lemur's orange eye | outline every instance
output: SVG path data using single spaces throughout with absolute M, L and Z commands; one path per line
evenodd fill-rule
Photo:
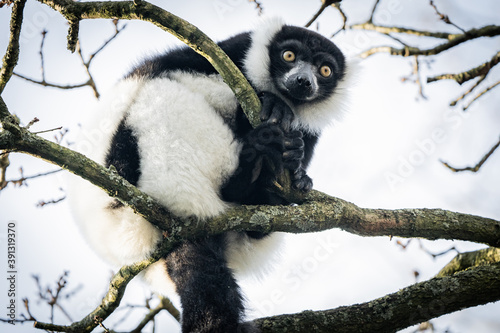
M 332 71 L 330 67 L 325 65 L 320 68 L 320 73 L 323 77 L 327 78 L 331 76 L 332 75 Z
M 286 51 L 282 53 L 284 54 L 282 55 L 283 59 L 287 62 L 293 62 L 295 59 L 295 53 L 289 50 Z

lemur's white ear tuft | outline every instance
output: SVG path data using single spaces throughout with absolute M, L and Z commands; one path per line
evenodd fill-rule
M 251 44 L 244 61 L 244 71 L 246 76 L 255 86 L 259 90 L 274 91 L 270 74 L 270 68 L 269 45 L 276 34 L 282 29 L 285 24 L 281 18 L 277 17 L 270 17 L 262 20 L 251 34 Z
M 346 59 L 346 66 L 345 75 L 341 83 L 345 88 L 355 86 L 359 79 L 363 70 L 362 59 L 358 57 L 354 57 Z

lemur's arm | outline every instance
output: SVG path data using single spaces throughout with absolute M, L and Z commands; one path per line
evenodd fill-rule
M 305 173 L 303 162 L 305 156 L 310 159 L 310 153 L 303 149 L 312 148 L 305 145 L 302 132 L 297 130 L 291 130 L 291 124 L 294 118 L 294 114 L 288 105 L 274 94 L 266 92 L 261 94 L 262 107 L 261 114 L 262 124 L 254 129 L 250 129 L 243 135 L 243 145 L 239 157 L 239 165 L 236 171 L 221 189 L 222 198 L 236 198 L 236 202 L 242 204 L 280 204 L 284 203 L 269 190 L 277 176 L 285 169 L 290 170 L 294 184 L 298 189 L 309 191 L 312 187 L 312 181 Z

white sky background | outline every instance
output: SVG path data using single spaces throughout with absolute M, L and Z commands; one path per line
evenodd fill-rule
M 498 139 L 500 91 L 498 87 L 477 102 L 465 113 L 447 106 L 471 86 L 470 82 L 461 87 L 451 80 L 424 85 L 425 100 L 418 96 L 418 86 L 400 80 L 411 73 L 413 60 L 380 54 L 363 61 L 345 119 L 324 133 L 309 171 L 317 189 L 365 207 L 376 208 L 441 208 L 500 219 L 500 152 L 495 153 L 477 173 L 452 173 L 439 163 L 440 158 L 457 167 L 474 166 Z M 404 251 L 387 237 L 365 238 L 335 230 L 316 234 L 290 236 L 275 272 L 258 282 L 251 280 L 242 282 L 253 317 L 313 309 L 326 309 L 370 300 L 398 290 L 415 282 L 414 269 L 420 273 L 419 281 L 430 278 L 455 255 L 450 253 L 435 260 L 421 250 L 416 240 Z M 4 249 L 7 221 L 17 221 L 19 278 L 17 287 L 19 299 L 29 297 L 33 316 L 42 321 L 48 321 L 47 305 L 36 303 L 36 287 L 31 275 L 40 274 L 43 284 L 53 284 L 63 271 L 70 270 L 69 289 L 84 285 L 79 293 L 64 304 L 74 320 L 81 318 L 97 305 L 107 286 L 111 271 L 86 245 L 75 226 L 65 202 L 40 208 L 35 207 L 39 200 L 56 199 L 64 195 L 64 175 L 59 175 L 28 181 L 29 186 L 14 189 L 12 185 L 0 193 L 0 239 Z M 15 72 L 35 78 L 40 78 L 40 32 L 45 28 L 48 32 L 45 42 L 45 72 L 48 81 L 61 84 L 78 83 L 87 79 L 77 56 L 66 51 L 67 24 L 59 14 L 33 1 L 27 1 L 20 59 Z M 90 88 L 66 91 L 38 86 L 13 77 L 2 95 L 11 112 L 16 113 L 25 125 L 36 116 L 41 120 L 31 128 L 38 131 L 60 126 L 71 128 L 66 140 L 72 141 L 77 131 L 77 125 L 96 101 Z M 93 62 L 91 69 L 100 92 L 104 93 L 140 59 L 179 44 L 177 40 L 151 24 L 143 22 L 121 22 L 126 28 Z M 193 23 L 217 41 L 251 28 L 259 19 L 253 5 L 244 0 L 200 1 L 152 1 Z M 489 60 L 500 48 L 500 38 L 473 40 L 438 56 L 421 61 L 422 77 L 467 70 Z M 375 18 L 375 23 L 421 28 L 418 24 L 423 21 L 427 30 L 459 32 L 439 20 L 426 1 L 381 0 L 380 10 L 384 15 Z M 455 313 L 432 321 L 438 332 L 500 332 L 500 302 Z M 435 3 L 451 20 L 464 29 L 500 23 L 500 3 L 496 1 L 440 1 Z M 289 24 L 304 25 L 320 7 L 320 1 L 263 1 L 265 15 L 282 16 Z M 81 22 L 80 37 L 85 56 L 92 53 L 113 33 L 113 24 L 106 19 Z M 390 39 L 367 33 L 343 32 L 333 39 L 343 50 L 352 55 L 376 45 L 399 45 Z M 25 176 L 57 168 L 28 156 L 11 154 L 8 179 L 18 178 L 17 168 L 22 165 Z M 373 2 L 345 0 L 342 6 L 351 24 L 367 21 Z M 340 18 L 336 10 L 328 8 L 319 20 L 319 31 L 328 37 L 339 28 Z M 421 241 L 432 252 L 438 253 L 454 245 L 462 252 L 485 246 L 463 242 Z M 122 304 L 142 304 L 148 289 L 136 280 L 127 292 Z M 7 45 L 10 8 L 0 9 L 0 48 L 2 55 Z M 0 324 L 0 330 L 6 332 L 37 332 L 28 324 L 11 327 Z M 165 312 L 160 318 L 157 329 L 178 329 Z M 484 88 L 499 80 L 500 74 L 497 67 L 483 84 Z M 5 279 L 0 277 L 1 309 L 7 288 Z M 141 319 L 137 316 L 130 319 L 121 329 L 133 328 Z M 387 179 L 388 172 L 402 177 L 392 186 Z M 430 47 L 443 41 L 421 40 L 419 46 Z M 432 141 L 435 130 L 445 134 L 440 142 Z M 67 320 L 56 310 L 56 323 L 67 324 Z M 6 255 L 1 255 L 0 268 L 5 271 Z M 109 328 L 121 315 L 116 315 L 107 322 Z M 43 136 L 53 139 L 54 132 Z

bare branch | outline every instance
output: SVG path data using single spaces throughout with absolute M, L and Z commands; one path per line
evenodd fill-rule
M 397 292 L 369 302 L 325 311 L 306 311 L 295 314 L 290 314 L 258 319 L 254 321 L 263 333 L 298 332 L 323 332 L 350 333 L 393 332 L 430 319 L 468 307 L 495 301 L 500 298 L 500 262 L 495 264 L 472 268 L 455 274 L 451 276 L 437 277 L 430 280 L 412 285 Z
M 44 56 L 43 49 L 46 36 L 47 32 L 46 30 L 43 30 L 41 34 L 42 36 L 42 37 L 39 54 L 40 54 L 41 66 L 41 71 L 42 81 L 45 82 L 45 71 L 44 60 Z
M 378 6 L 380 2 L 380 0 L 376 0 L 371 11 L 370 17 L 367 22 L 373 22 L 373 19 Z
M 333 33 L 331 37 L 333 37 L 339 33 L 341 31 L 346 29 L 347 21 L 347 17 L 346 15 L 340 6 L 340 3 L 337 3 L 332 6 L 337 9 L 342 19 L 342 27 L 337 30 L 337 31 Z
M 51 331 L 66 332 L 73 332 L 77 333 L 90 332 L 96 327 L 101 324 L 103 320 L 107 318 L 118 306 L 124 294 L 127 285 L 136 275 L 159 259 L 164 250 L 162 249 L 153 254 L 150 258 L 131 265 L 122 267 L 113 277 L 110 283 L 110 287 L 107 293 L 98 307 L 84 318 L 78 322 L 75 322 L 68 326 L 55 325 L 50 323 L 35 322 L 34 327 Z
M 366 30 L 373 31 L 388 35 L 392 33 L 396 33 L 403 34 L 419 36 L 424 37 L 430 37 L 442 39 L 446 39 L 451 40 L 461 35 L 441 32 L 434 32 L 419 30 L 411 29 L 402 27 L 398 27 L 394 26 L 392 27 L 377 25 L 371 22 L 366 22 L 364 23 L 348 26 L 349 29 Z
M 18 0 L 14 2 L 12 10 L 12 14 L 10 24 L 10 32 L 9 43 L 5 54 L 2 61 L 2 66 L 0 69 L 0 94 L 2 93 L 7 83 L 10 79 L 12 75 L 14 68 L 17 64 L 19 56 L 19 40 L 21 28 L 23 17 L 23 11 L 26 1 L 27 0 Z
M 318 11 L 315 14 L 305 26 L 306 27 L 310 27 L 318 17 L 322 14 L 325 9 L 331 5 L 341 2 L 341 0 L 322 0 L 322 4 Z
M 463 109 L 464 111 L 468 109 L 471 105 L 473 103 L 478 100 L 478 99 L 489 91 L 491 90 L 500 84 L 500 81 L 497 82 L 491 85 L 485 89 L 481 92 L 468 103 Z
M 40 173 L 34 175 L 28 176 L 21 175 L 21 177 L 17 179 L 5 180 L 5 175 L 6 174 L 2 173 L 3 182 L 4 186 L 0 186 L 0 190 L 4 188 L 10 183 L 14 184 L 16 186 L 21 186 L 25 184 L 26 180 L 39 178 L 40 177 L 46 176 L 57 173 L 63 170 L 64 169 L 59 169 L 50 171 L 46 172 Z M 2 162 L 4 158 L 3 156 L 0 160 L 0 166 L 1 170 L 4 170 Z M 0 179 L 0 184 L 2 184 L 2 179 Z M 4 155 L 7 156 L 9 155 Z M 7 161 L 8 163 L 8 158 Z
M 423 99 L 427 99 L 423 92 L 423 86 L 422 81 L 420 77 L 420 65 L 418 56 L 414 56 L 414 61 L 413 66 L 412 73 L 410 76 L 401 78 L 403 82 L 405 82 L 409 80 L 412 81 L 417 84 L 419 96 L 423 98 Z
M 126 25 L 124 25 L 120 28 L 118 28 L 118 20 L 112 20 L 115 27 L 115 33 L 107 40 L 102 44 L 100 48 L 90 55 L 88 60 L 86 62 L 83 56 L 81 48 L 81 43 L 77 39 L 76 50 L 86 71 L 86 73 L 89 78 L 87 84 L 93 89 L 95 97 L 99 98 L 100 95 L 98 91 L 93 77 L 90 71 L 90 67 L 91 63 L 95 56 L 99 54 L 109 43 L 117 37 L 119 33 L 125 29 Z
M 458 29 L 464 33 L 466 33 L 464 29 L 461 28 L 451 21 L 448 16 L 442 13 L 438 10 L 436 5 L 435 5 L 433 0 L 430 0 L 430 4 L 433 8 L 438 16 L 440 17 L 440 19 L 446 23 L 451 25 Z
M 365 58 L 377 53 L 388 53 L 392 55 L 402 56 L 406 57 L 416 55 L 422 55 L 426 56 L 435 55 L 447 50 L 467 41 L 482 37 L 492 37 L 500 35 L 500 26 L 490 25 L 479 29 L 472 29 L 467 31 L 463 34 L 457 35 L 453 38 L 449 39 L 448 42 L 439 45 L 429 49 L 421 49 L 414 47 L 405 47 L 400 49 L 388 46 L 381 46 L 372 48 L 361 53 L 359 56 Z
M 500 145 L 500 141 L 499 141 L 491 148 L 489 152 L 485 154 L 481 160 L 473 167 L 457 168 L 450 166 L 447 162 L 441 161 L 441 163 L 454 172 L 459 172 L 466 171 L 477 172 L 487 160 L 494 152 Z
M 258 14 L 259 16 L 263 14 L 263 7 L 261 2 L 256 0 L 249 0 L 249 2 L 253 2 L 255 5 L 255 7 L 258 12 Z
M 61 202 L 66 199 L 66 196 L 64 196 L 58 199 L 52 199 L 47 201 L 41 200 L 38 202 L 36 206 L 41 208 L 47 205 L 56 204 L 60 202 Z
M 433 77 L 428 78 L 427 81 L 428 83 L 433 82 L 438 80 L 449 79 L 455 80 L 457 83 L 462 84 L 476 77 L 483 77 L 487 75 L 492 68 L 500 62 L 500 52 L 498 52 L 491 60 L 481 65 L 464 72 L 456 74 L 443 74 Z
M 456 99 L 450 103 L 450 106 L 455 106 L 459 101 L 463 99 L 468 95 L 485 80 L 486 76 L 481 76 L 473 86 Z
M 81 62 L 85 69 L 88 79 L 86 82 L 75 84 L 69 84 L 65 85 L 61 84 L 51 83 L 47 81 L 45 75 L 44 54 L 43 49 L 47 31 L 42 31 L 42 37 L 39 54 L 40 54 L 41 70 L 41 80 L 36 80 L 14 72 L 13 75 L 32 83 L 47 87 L 62 89 L 74 89 L 89 86 L 93 91 L 96 98 L 99 98 L 99 93 L 92 75 L 90 71 L 90 67 L 93 59 L 97 55 L 113 40 L 117 37 L 117 35 L 127 26 L 125 25 L 118 29 L 118 20 L 114 20 L 113 22 L 115 26 L 115 33 L 107 40 L 93 53 L 89 57 L 87 61 L 84 59 L 78 39 L 76 41 L 76 49 L 80 58 Z
M 51 83 L 47 82 L 43 80 L 39 81 L 39 80 L 32 79 L 17 73 L 13 73 L 13 75 L 30 82 L 33 83 L 41 85 L 46 87 L 50 87 L 62 89 L 72 89 L 79 88 L 90 85 L 90 81 L 87 81 L 83 83 L 70 85 L 63 85 Z
M 140 333 L 147 324 L 154 319 L 157 314 L 163 310 L 166 310 L 171 313 L 174 318 L 180 323 L 180 313 L 173 305 L 168 298 L 164 297 L 160 297 L 160 304 L 155 308 L 150 310 L 150 311 L 139 324 L 136 328 L 129 332 L 132 333 Z

